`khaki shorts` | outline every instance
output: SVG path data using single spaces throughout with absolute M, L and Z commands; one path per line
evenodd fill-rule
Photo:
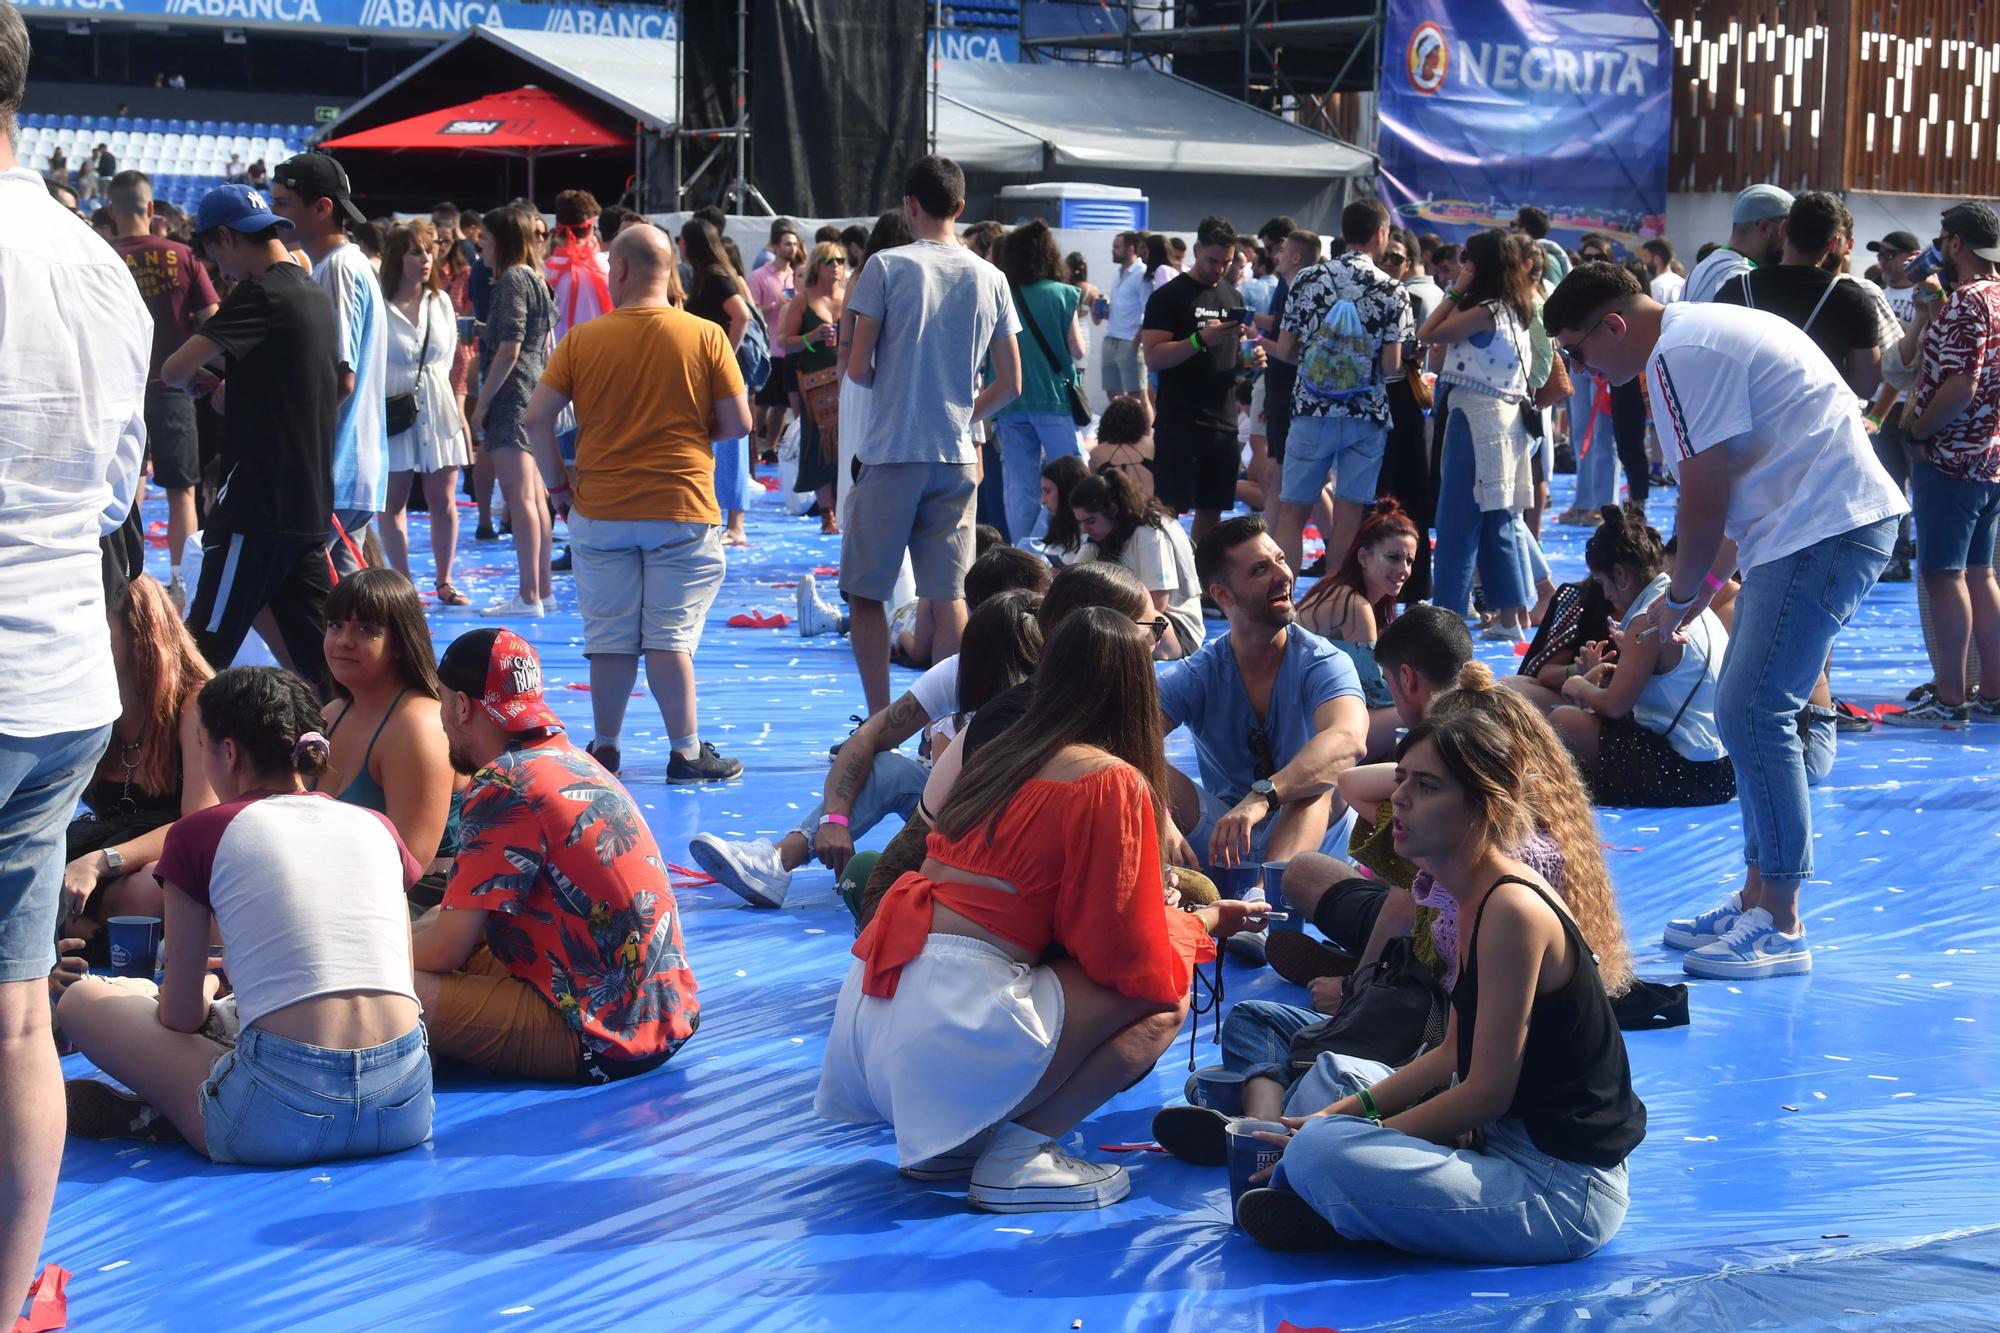
M 864 465 L 848 496 L 841 557 L 840 590 L 851 597 L 886 603 L 893 595 L 905 548 L 909 551 L 918 596 L 936 601 L 962 600 L 964 578 L 973 558 L 976 464 L 897 463 Z
M 705 618 L 719 590 L 726 570 L 718 526 L 674 520 L 594 520 L 573 512 L 569 521 L 575 586 L 584 628 L 584 654 L 626 654 L 662 650 L 693 654 L 699 643 Z
M 423 1015 L 433 1053 L 510 1075 L 570 1082 L 582 1080 L 581 1038 L 536 988 L 514 976 L 482 943 L 469 957 L 461 970 L 441 976 L 439 1004 Z

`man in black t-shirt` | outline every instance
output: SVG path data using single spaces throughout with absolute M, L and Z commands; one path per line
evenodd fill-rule
M 195 243 L 236 285 L 201 329 L 168 358 L 160 371 L 163 383 L 199 394 L 213 391 L 224 416 L 224 479 L 204 528 L 202 568 L 188 611 L 188 624 L 203 655 L 218 670 L 230 665 L 258 613 L 269 606 L 293 668 L 317 686 L 324 683 L 324 607 L 332 584 L 326 555 L 339 358 L 332 307 L 308 271 L 293 261 L 281 237 L 292 225 L 274 214 L 262 194 L 244 183 L 211 189 L 198 208 Z M 207 367 L 220 363 L 221 378 Z
M 1843 238 L 1843 208 L 1838 200 L 1823 191 L 1797 195 L 1784 225 L 1781 263 L 1756 269 L 1727 280 L 1715 295 L 1716 302 L 1744 305 L 1774 313 L 1802 329 L 1819 346 L 1859 399 L 1871 399 L 1880 385 L 1880 327 L 1874 301 L 1862 287 L 1820 267 Z
M 1226 218 L 1208 217 L 1198 227 L 1191 268 L 1155 291 L 1148 301 L 1140 336 L 1146 367 L 1159 375 L 1155 430 L 1156 494 L 1178 513 L 1194 509 L 1193 535 L 1198 541 L 1235 503 L 1240 456 L 1232 392 L 1239 361 L 1239 343 L 1249 323 L 1239 293 L 1222 278 L 1235 252 L 1236 233 Z M 1258 347 L 1249 364 L 1263 367 L 1265 353 Z

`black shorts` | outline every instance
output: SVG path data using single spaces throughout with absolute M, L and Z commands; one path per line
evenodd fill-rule
M 150 385 L 145 392 L 143 412 L 152 464 L 153 481 L 168 490 L 197 487 L 200 481 L 200 448 L 194 400 L 180 390 Z
M 1238 440 L 1232 431 L 1167 426 L 1164 422 L 1155 426 L 1155 472 L 1156 492 L 1161 501 L 1178 512 L 1193 510 L 1229 511 L 1235 507 L 1240 458 Z
M 1390 890 L 1382 881 L 1357 877 L 1338 882 L 1326 889 L 1317 902 L 1312 917 L 1313 924 L 1335 945 L 1348 953 L 1358 955 L 1364 951 Z
M 789 405 L 789 395 L 797 390 L 796 375 L 791 367 L 792 357 L 773 357 L 771 365 L 771 371 L 763 387 L 757 390 L 754 400 L 757 405 L 765 407 L 784 407 Z
M 317 689 L 325 688 L 324 611 L 333 584 L 325 540 L 260 533 L 233 534 L 212 525 L 205 530 L 200 575 L 188 603 L 187 624 L 204 659 L 218 671 L 230 666 L 260 611 L 269 606 L 296 671 Z

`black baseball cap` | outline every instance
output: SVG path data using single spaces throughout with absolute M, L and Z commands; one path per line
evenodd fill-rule
M 1886 234 L 1881 240 L 1868 242 L 1866 247 L 1869 251 L 1877 253 L 1914 253 L 1924 248 L 1913 233 L 1903 230 L 1897 230 Z
M 1942 216 L 1943 230 L 1965 242 L 1979 258 L 1992 262 L 2000 262 L 2000 218 L 1990 206 L 1976 202 L 1965 202 L 1945 210 Z
M 304 152 L 281 162 L 271 173 L 271 181 L 292 191 L 308 202 L 324 198 L 332 199 L 356 225 L 366 225 L 367 218 L 352 200 L 350 182 L 343 168 L 332 156 L 317 152 Z

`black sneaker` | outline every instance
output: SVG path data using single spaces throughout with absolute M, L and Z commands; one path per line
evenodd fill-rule
M 593 740 L 585 746 L 586 753 L 596 760 L 601 767 L 614 776 L 620 775 L 621 758 L 620 747 L 614 744 L 606 744 L 601 747 Z
M 1231 1118 L 1211 1108 L 1189 1105 L 1163 1107 L 1156 1113 L 1151 1126 L 1154 1139 L 1172 1155 L 1183 1161 L 1202 1166 L 1223 1166 L 1229 1163 L 1229 1146 L 1227 1130 Z
M 1836 732 L 1843 734 L 1871 733 L 1877 720 L 1874 714 L 1841 700 L 1836 700 L 1834 705 Z
M 76 1079 L 65 1082 L 68 1132 L 73 1136 L 90 1139 L 127 1139 L 163 1144 L 182 1142 L 183 1136 L 166 1116 L 137 1096 L 95 1079 Z
M 565 548 L 564 552 L 551 561 L 551 572 L 568 573 L 572 572 L 572 548 Z
M 1299 1252 L 1332 1249 L 1346 1242 L 1331 1225 L 1297 1194 L 1288 1189 L 1255 1188 L 1245 1192 L 1236 1203 L 1236 1224 L 1265 1248 L 1276 1251 Z
M 697 759 L 689 760 L 676 753 L 671 757 L 666 776 L 667 782 L 675 784 L 692 784 L 729 781 L 739 777 L 744 769 L 741 761 L 721 757 L 711 742 L 703 741 Z
M 490 542 L 498 540 L 498 532 L 491 524 L 482 522 L 477 527 L 475 533 L 475 541 Z

